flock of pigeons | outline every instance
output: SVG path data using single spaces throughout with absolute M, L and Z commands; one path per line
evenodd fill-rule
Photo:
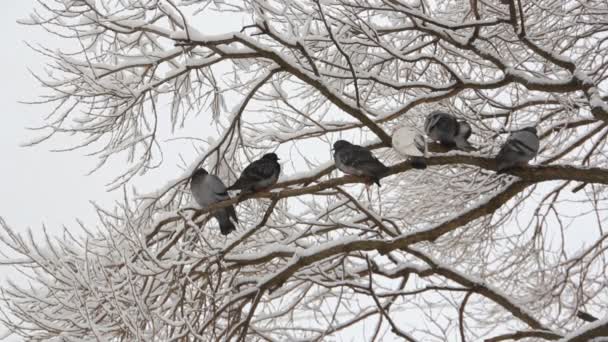
M 196 169 L 190 178 L 190 187 L 193 196 L 198 205 L 204 208 L 218 202 L 230 199 L 227 191 L 234 190 L 241 190 L 241 194 L 261 191 L 270 187 L 278 181 L 280 170 L 279 157 L 274 153 L 268 153 L 250 164 L 245 168 L 236 182 L 228 188 L 216 175 L 211 175 L 203 168 Z M 366 148 L 340 139 L 333 144 L 333 156 L 337 168 L 347 174 L 367 177 L 380 187 L 380 179 L 388 173 L 389 169 Z M 465 121 L 458 120 L 453 115 L 442 112 L 433 112 L 426 118 L 424 129 L 426 135 L 430 140 L 438 142 L 446 148 L 470 151 L 474 149 L 468 141 L 472 131 L 471 126 Z M 495 158 L 499 174 L 512 168 L 526 164 L 535 157 L 539 149 L 539 140 L 535 127 L 528 127 L 511 133 Z M 215 210 L 212 214 L 218 221 L 222 235 L 226 235 L 235 230 L 234 222 L 238 222 L 234 207 L 230 206 Z M 412 166 L 419 168 L 425 168 L 426 164 L 413 162 Z

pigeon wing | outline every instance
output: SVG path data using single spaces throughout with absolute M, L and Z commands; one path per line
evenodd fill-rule
M 527 162 L 535 157 L 539 148 L 539 139 L 534 133 L 526 131 L 519 131 L 511 134 L 501 149 L 496 157 L 498 164 L 499 171 L 506 168 L 516 165 L 518 163 Z
M 217 201 L 221 201 L 226 200 L 230 198 L 227 192 L 227 189 L 223 182 L 216 176 L 214 175 L 208 175 L 208 179 L 207 184 L 209 188 L 210 191 L 212 191 L 217 200 Z
M 539 141 L 538 137 L 534 134 L 528 131 L 521 131 L 514 134 L 514 143 L 521 154 L 532 156 L 532 157 L 536 155 L 539 149 Z
M 360 146 L 353 146 L 347 155 L 344 161 L 345 163 L 363 171 L 367 174 L 371 176 L 377 177 L 381 177 L 389 169 L 375 157 L 373 155 L 368 149 Z
M 209 175 L 208 184 L 210 189 L 213 193 L 215 197 L 217 202 L 231 199 L 228 194 L 227 189 L 223 182 L 215 175 Z M 231 205 L 223 209 L 227 212 L 229 217 L 233 218 L 234 222 L 239 222 L 233 205 Z
M 510 139 L 507 139 L 507 140 L 503 145 L 499 151 L 496 158 L 501 159 L 505 158 L 507 155 L 512 154 L 518 154 L 516 147 Z
M 359 165 L 363 163 L 369 162 L 375 159 L 369 150 L 360 146 L 354 145 L 349 148 L 341 152 L 341 160 L 344 164 L 355 168 Z
M 468 122 L 464 121 L 460 121 L 459 123 L 458 121 L 458 137 L 461 137 L 464 141 L 468 140 L 472 133 L 472 128 L 470 124 Z
M 534 157 L 538 151 L 539 147 L 539 141 L 537 136 L 530 132 L 524 131 L 518 131 L 511 134 L 504 145 L 498 155 L 505 155 L 510 152 L 519 156 L 523 156 L 530 157 L 530 159 Z
M 464 121 L 459 121 L 458 124 L 458 133 L 454 140 L 458 149 L 465 151 L 471 151 L 476 149 L 468 142 L 468 140 L 472 133 L 472 128 L 468 122 Z
M 257 160 L 251 164 L 244 170 L 243 175 L 254 181 L 258 181 L 272 177 L 275 171 L 275 166 L 272 161 L 264 160 Z
M 436 112 L 428 116 L 425 122 L 425 132 L 429 138 L 436 141 L 440 141 L 440 143 L 449 147 L 453 147 L 455 138 L 458 128 L 458 123 L 452 115 L 440 112 Z
M 428 115 L 425 120 L 424 127 L 425 131 L 427 134 L 436 126 L 438 122 L 441 118 L 441 113 L 439 112 L 435 112 Z
M 230 189 L 239 189 L 262 180 L 267 179 L 273 176 L 275 171 L 275 166 L 273 162 L 262 159 L 255 161 L 246 167 L 242 173 L 240 177 L 235 184 L 230 187 Z

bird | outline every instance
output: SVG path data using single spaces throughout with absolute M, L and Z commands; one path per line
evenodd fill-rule
M 458 120 L 453 115 L 439 111 L 435 111 L 428 115 L 425 121 L 424 127 L 426 135 L 433 141 L 439 141 L 441 145 L 451 149 L 456 148 L 466 151 L 469 151 L 474 149 L 467 140 L 470 136 L 472 132 L 471 126 L 466 121 Z
M 511 133 L 495 158 L 496 161 L 498 173 L 502 173 L 511 168 L 523 165 L 525 165 L 537 155 L 539 148 L 539 139 L 537 135 L 537 129 L 534 127 L 527 127 Z
M 420 169 L 425 169 L 427 165 L 424 156 L 425 148 L 424 137 L 413 128 L 408 126 L 402 126 L 393 133 L 392 140 L 392 146 L 402 156 L 408 157 L 413 168 Z
M 209 174 L 204 168 L 198 168 L 192 173 L 190 180 L 190 190 L 196 202 L 201 208 L 205 208 L 215 203 L 231 199 L 225 185 L 217 176 Z M 238 223 L 238 219 L 233 205 L 215 210 L 211 213 L 219 223 L 221 234 L 227 235 L 236 229 L 234 224 L 231 219 Z
M 468 142 L 468 140 L 472 133 L 472 128 L 469 123 L 465 121 L 459 120 L 458 123 L 458 132 L 454 138 L 454 142 L 457 148 L 464 151 L 471 151 L 476 149 Z
M 262 155 L 264 156 L 248 165 L 243 171 L 235 183 L 228 188 L 228 190 L 241 190 L 241 193 L 260 191 L 273 185 L 277 182 L 281 168 L 278 162 L 279 158 L 274 152 Z
M 357 145 L 352 144 L 344 140 L 337 140 L 333 146 L 335 163 L 338 169 L 347 174 L 361 176 L 365 176 L 370 178 L 380 187 L 380 179 L 388 173 L 389 168 L 372 155 L 372 154 L 367 148 Z

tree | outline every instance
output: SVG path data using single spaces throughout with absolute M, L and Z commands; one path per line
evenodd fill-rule
M 330 1 L 42 0 L 27 24 L 39 25 L 51 34 L 74 42 L 75 51 L 66 52 L 35 48 L 49 58 L 49 74 L 36 77 L 51 93 L 41 101 L 56 104 L 47 122 L 45 139 L 63 133 L 79 135 L 83 148 L 97 147 L 101 166 L 116 155 L 130 160 L 110 188 L 125 188 L 125 199 L 112 210 L 99 209 L 99 227 L 82 226 L 84 237 L 68 229 L 62 238 L 47 237 L 44 243 L 18 234 L 3 220 L 2 242 L 20 257 L 11 262 L 31 280 L 27 287 L 11 283 L 3 289 L 5 325 L 26 340 L 86 341 L 101 340 L 168 340 L 319 341 L 357 331 L 365 340 L 454 341 L 556 340 L 583 341 L 608 334 L 608 320 L 601 316 L 608 301 L 606 222 L 608 171 L 606 140 L 608 133 L 608 77 L 607 3 L 603 1 L 440 0 Z M 402 125 L 421 126 L 427 113 L 440 107 L 471 123 L 478 152 L 430 153 L 426 170 L 418 171 L 391 149 L 391 133 Z M 227 182 L 234 181 L 246 164 L 263 153 L 274 150 L 285 160 L 283 177 L 272 190 L 233 198 L 203 210 L 192 208 L 186 185 L 191 172 L 201 164 Z M 126 189 L 134 177 L 158 166 L 165 143 L 157 138 L 160 127 L 187 125 L 197 118 L 219 129 L 214 142 L 191 139 L 203 152 L 183 172 L 153 193 L 131 195 Z M 367 146 L 391 168 L 380 189 L 365 187 L 363 178 L 337 173 L 328 150 L 339 136 Z M 533 164 L 498 176 L 493 158 L 509 132 L 528 125 L 538 126 L 542 149 Z M 207 212 L 236 203 L 241 227 L 225 240 Z M 245 23 L 239 31 L 216 35 L 205 34 L 209 17 L 230 12 Z M 239 98 L 237 105 L 228 109 L 228 99 Z

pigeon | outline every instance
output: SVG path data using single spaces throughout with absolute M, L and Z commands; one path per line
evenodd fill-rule
M 335 163 L 338 169 L 347 174 L 370 177 L 379 187 L 380 185 L 379 180 L 388 173 L 389 168 L 382 163 L 376 158 L 372 154 L 367 148 L 352 144 L 344 140 L 337 140 L 333 146 Z
M 454 138 L 454 142 L 457 148 L 464 151 L 471 151 L 476 149 L 468 142 L 468 140 L 472 133 L 472 127 L 468 122 L 464 121 L 458 121 L 458 132 Z
M 392 146 L 402 156 L 408 157 L 413 168 L 420 169 L 426 169 L 426 162 L 424 158 L 425 147 L 424 138 L 421 134 L 417 133 L 416 130 L 411 127 L 406 126 L 402 126 L 393 133 L 392 140 Z
M 425 121 L 424 128 L 427 135 L 431 140 L 440 142 L 444 146 L 448 148 L 457 148 L 462 150 L 469 151 L 474 149 L 467 140 L 470 136 L 472 132 L 471 126 L 465 121 L 459 121 L 451 114 L 436 111 L 428 115 Z
M 273 185 L 277 182 L 280 172 L 280 164 L 278 163 L 279 157 L 274 153 L 268 153 L 263 156 L 246 167 L 236 182 L 227 189 L 230 190 L 242 190 L 242 192 L 260 191 Z
M 191 192 L 196 202 L 200 207 L 205 208 L 215 203 L 230 199 L 224 184 L 217 176 L 208 174 L 207 170 L 200 168 L 193 172 L 190 182 L 190 186 Z M 234 207 L 231 204 L 230 206 L 218 209 L 212 212 L 212 214 L 219 223 L 221 234 L 226 235 L 235 230 L 234 224 L 231 220 L 231 218 L 236 222 L 238 222 Z
M 527 164 L 531 160 L 537 155 L 539 148 L 539 139 L 537 135 L 537 131 L 535 127 L 527 127 L 523 129 L 512 133 L 502 147 L 495 159 L 497 164 L 498 173 L 502 173 L 511 168 Z

